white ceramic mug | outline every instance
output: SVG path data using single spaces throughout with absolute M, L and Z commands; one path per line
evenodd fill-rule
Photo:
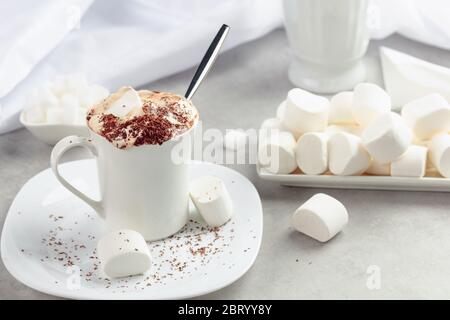
M 290 44 L 294 54 L 288 73 L 290 80 L 296 85 L 308 90 L 319 93 L 332 93 L 352 89 L 358 83 L 365 80 L 365 69 L 360 58 L 365 54 L 369 41 L 369 29 L 367 25 L 367 16 L 368 0 L 284 0 L 285 27 Z
M 58 180 L 70 191 L 91 206 L 106 222 L 108 229 L 113 230 L 125 228 L 140 232 L 147 241 L 158 240 L 169 236 L 180 230 L 187 223 L 189 208 L 189 192 L 188 188 L 189 164 L 185 161 L 175 161 L 172 157 L 172 149 L 180 140 L 174 139 L 167 141 L 161 145 L 143 145 L 126 149 L 118 149 L 104 138 L 90 130 L 91 138 L 75 136 L 65 137 L 56 144 L 51 153 L 51 167 Z M 100 184 L 101 201 L 96 201 L 77 189 L 61 176 L 58 170 L 58 163 L 60 158 L 65 152 L 75 147 L 83 147 L 89 150 L 96 156 Z M 183 159 L 190 159 L 190 148 L 182 149 L 189 154 L 183 154 Z M 191 130 L 178 137 L 185 137 L 190 134 Z

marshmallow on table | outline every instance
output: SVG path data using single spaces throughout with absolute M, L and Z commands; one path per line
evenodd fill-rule
M 149 250 L 146 242 L 141 234 L 133 230 L 124 229 L 110 232 L 103 237 L 98 243 L 97 248 L 97 253 L 101 263 L 101 267 L 106 276 L 113 278 L 123 277 L 145 273 L 151 267 L 151 259 Z
M 393 112 L 389 112 L 381 115 L 367 126 L 362 133 L 361 138 L 364 146 L 371 156 L 380 163 L 386 163 L 391 162 L 403 154 L 411 143 L 413 138 L 411 130 L 407 126 L 399 115 Z
M 109 108 L 105 113 L 108 114 L 112 114 L 117 117 L 121 118 L 132 112 L 136 112 L 136 111 L 141 109 L 142 103 L 141 99 L 137 91 L 130 87 L 126 87 L 123 93 L 117 100 L 113 102 Z
M 301 136 L 298 141 L 296 147 L 296 159 L 298 166 L 303 173 L 311 175 L 318 175 L 324 173 L 328 168 L 328 159 L 327 148 L 328 136 L 326 133 L 318 132 L 309 132 Z
M 421 140 L 425 140 L 430 138 L 434 135 L 439 133 L 448 132 L 450 129 L 450 106 L 444 98 L 438 94 L 434 93 L 412 101 L 406 104 L 402 109 L 401 114 L 407 124 L 412 130 L 417 138 Z
M 277 131 L 261 141 L 258 148 L 258 161 L 261 166 L 271 173 L 280 174 L 288 174 L 294 171 L 297 167 L 295 155 L 296 142 L 294 137 L 290 132 L 282 131 Z
M 389 163 L 380 163 L 377 161 L 373 159 L 372 160 L 369 167 L 366 171 L 365 173 L 373 175 L 378 175 L 389 176 L 391 173 L 391 164 Z
M 216 227 L 223 225 L 231 219 L 233 212 L 233 208 L 232 201 L 223 181 L 217 177 L 209 176 L 203 176 L 192 182 L 190 189 L 190 197 L 195 206 L 200 214 L 209 226 Z
M 281 120 L 284 118 L 284 115 L 286 107 L 286 100 L 284 100 L 284 101 L 280 103 L 280 104 L 277 108 L 276 113 L 276 117 Z
M 428 145 L 429 155 L 429 159 L 431 163 L 438 171 L 443 177 L 450 178 L 450 134 L 441 134 L 434 136 L 431 140 Z
M 294 88 L 288 92 L 285 110 L 282 121 L 283 127 L 290 131 L 297 139 L 304 133 L 312 131 L 324 131 L 328 123 L 329 109 L 329 103 L 328 99 L 321 97 L 300 89 Z
M 364 127 L 374 120 L 382 114 L 391 112 L 391 98 L 384 90 L 375 84 L 367 83 L 361 83 L 356 86 L 353 93 L 353 98 L 352 113 L 353 117 L 357 123 Z
M 225 133 L 224 144 L 226 149 L 236 151 L 245 148 L 247 144 L 247 139 L 248 137 L 244 130 L 227 130 L 226 135 Z
M 352 113 L 353 97 L 353 92 L 349 92 L 341 92 L 333 96 L 330 101 L 330 105 L 329 124 L 356 124 L 355 120 Z
M 408 177 L 424 177 L 426 170 L 427 148 L 422 146 L 411 145 L 402 155 L 391 163 L 391 176 Z
M 336 199 L 328 195 L 322 193 L 318 193 L 312 197 L 296 210 L 292 217 L 292 223 L 295 229 L 321 242 L 326 242 L 332 238 L 345 227 L 348 222 L 348 213 L 343 204 Z
M 328 148 L 329 168 L 332 173 L 336 175 L 358 175 L 363 173 L 370 167 L 370 157 L 367 151 L 363 147 L 360 138 L 351 134 L 339 132 L 332 135 L 328 141 Z
M 349 125 L 330 125 L 326 128 L 325 132 L 330 136 L 335 133 L 339 132 L 343 132 L 352 134 L 358 136 L 360 136 L 362 129 L 359 125 L 353 125 L 347 124 Z

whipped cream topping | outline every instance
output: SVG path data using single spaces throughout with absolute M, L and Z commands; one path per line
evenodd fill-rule
M 197 110 L 190 101 L 179 95 L 165 92 L 142 90 L 136 91 L 130 87 L 123 87 L 116 92 L 92 107 L 87 116 L 88 125 L 91 130 L 104 137 L 110 142 L 118 148 L 122 149 L 147 144 L 161 144 L 184 133 L 194 126 L 197 121 L 199 116 Z

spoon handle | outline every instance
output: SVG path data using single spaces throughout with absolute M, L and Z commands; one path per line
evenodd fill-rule
M 215 61 L 217 57 L 221 47 L 227 35 L 230 28 L 225 24 L 223 24 L 207 50 L 199 66 L 196 71 L 192 80 L 185 94 L 185 98 L 190 100 L 211 68 Z

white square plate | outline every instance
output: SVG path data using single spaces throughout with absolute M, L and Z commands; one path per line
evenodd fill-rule
M 192 219 L 183 230 L 174 236 L 164 240 L 149 243 L 153 261 L 151 270 L 144 275 L 112 280 L 105 279 L 101 273 L 95 251 L 97 242 L 104 232 L 103 222 L 91 208 L 62 187 L 48 168 L 29 180 L 18 193 L 9 210 L 1 237 L 1 257 L 8 271 L 17 279 L 29 287 L 52 295 L 80 299 L 178 299 L 203 295 L 225 287 L 244 275 L 254 263 L 261 244 L 263 223 L 261 202 L 255 187 L 242 175 L 226 167 L 194 161 L 191 172 L 191 178 L 207 175 L 213 175 L 223 179 L 233 201 L 234 215 L 231 221 L 219 228 L 209 229 L 193 209 Z M 61 174 L 82 190 L 94 196 L 98 191 L 98 186 L 95 160 L 72 161 L 61 166 Z
M 389 190 L 420 191 L 431 191 L 450 192 L 450 179 L 440 177 L 435 174 L 432 176 L 428 176 L 421 178 L 384 176 L 373 176 L 369 175 L 353 176 L 317 175 L 306 175 L 301 173 L 283 174 L 273 174 L 265 170 L 257 164 L 257 172 L 260 178 L 264 180 L 279 182 L 280 184 L 290 186 L 304 187 L 327 188 L 358 189 Z

